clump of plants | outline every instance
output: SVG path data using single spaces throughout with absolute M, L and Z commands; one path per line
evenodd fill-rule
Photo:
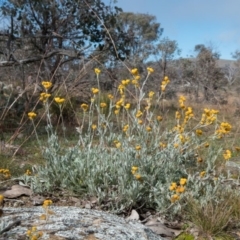
M 226 181 L 227 176 L 219 171 L 218 165 L 224 165 L 232 156 L 231 149 L 224 148 L 224 139 L 231 131 L 232 127 L 230 123 L 218 121 L 218 110 L 205 108 L 198 120 L 192 107 L 187 105 L 186 97 L 180 96 L 178 100 L 178 110 L 175 114 L 175 119 L 170 119 L 160 111 L 162 98 L 170 81 L 168 77 L 163 78 L 157 91 L 153 89 L 145 93 L 145 86 L 150 75 L 154 70 L 149 67 L 147 77 L 140 76 L 136 68 L 131 70 L 129 79 L 122 80 L 115 93 L 105 93 L 101 91 L 99 81 L 101 73 L 100 69 L 95 69 L 96 77 L 96 87 L 92 88 L 92 96 L 88 104 L 83 102 L 79 107 L 83 117 L 79 120 L 80 125 L 75 127 L 79 137 L 74 146 L 64 148 L 60 143 L 51 121 L 51 117 L 49 109 L 49 100 L 52 96 L 47 92 L 52 85 L 50 81 L 41 83 L 46 91 L 40 94 L 40 100 L 44 103 L 47 122 L 48 143 L 46 147 L 38 140 L 44 157 L 46 161 L 43 166 L 37 166 L 35 175 L 24 175 L 21 180 L 30 185 L 35 192 L 44 192 L 62 188 L 66 189 L 79 195 L 97 197 L 98 202 L 110 210 L 118 212 L 133 208 L 152 208 L 160 212 L 173 216 L 181 212 L 186 206 L 190 197 L 196 201 L 198 206 L 204 206 L 208 203 L 216 200 L 220 189 L 232 190 L 234 184 Z M 55 96 L 54 101 L 59 105 L 60 117 L 66 100 L 60 96 Z M 33 111 L 28 116 L 34 127 L 36 136 L 38 136 L 35 124 L 37 113 Z M 64 130 L 64 119 L 62 119 L 63 128 Z M 233 181 L 238 182 L 238 178 Z M 167 123 L 173 122 L 173 125 Z

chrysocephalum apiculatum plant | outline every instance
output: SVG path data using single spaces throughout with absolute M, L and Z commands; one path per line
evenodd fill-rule
M 231 158 L 231 151 L 213 143 L 220 140 L 231 131 L 231 125 L 226 122 L 218 122 L 218 110 L 204 108 L 201 119 L 197 120 L 191 107 L 186 105 L 186 99 L 183 95 L 179 97 L 179 110 L 175 113 L 174 125 L 168 128 L 162 123 L 168 121 L 167 116 L 162 117 L 158 110 L 160 105 L 160 101 L 170 81 L 168 77 L 164 77 L 158 92 L 152 91 L 144 92 L 145 85 L 154 70 L 149 66 L 146 77 L 143 81 L 136 68 L 131 70 L 129 79 L 122 80 L 119 85 L 115 94 L 108 94 L 108 101 L 104 102 L 101 93 L 99 78 L 101 73 L 100 69 L 95 69 L 97 81 L 96 86 L 91 89 L 92 95 L 89 104 L 83 103 L 78 107 L 83 114 L 81 125 L 76 127 L 79 137 L 74 147 L 63 148 L 59 143 L 58 137 L 54 130 L 49 113 L 48 99 L 50 96 L 47 91 L 51 83 L 43 82 L 45 92 L 41 94 L 40 98 L 45 104 L 48 120 L 48 129 L 49 137 L 47 147 L 43 148 L 43 155 L 46 160 L 45 166 L 38 166 L 36 176 L 25 176 L 21 179 L 32 186 L 34 191 L 40 192 L 53 190 L 60 187 L 70 190 L 80 195 L 96 196 L 100 203 L 105 203 L 110 210 L 117 211 L 137 207 L 151 207 L 162 212 L 175 213 L 180 209 L 187 195 L 197 199 L 202 204 L 215 196 L 222 185 L 224 177 L 216 169 L 216 162 L 226 161 Z M 55 100 L 61 109 L 64 99 L 55 96 Z M 34 126 L 35 113 L 31 112 L 28 115 Z

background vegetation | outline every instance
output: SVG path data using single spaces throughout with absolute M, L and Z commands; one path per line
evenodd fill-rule
M 240 139 L 237 123 L 240 112 L 239 92 L 240 72 L 240 50 L 233 53 L 234 61 L 225 61 L 220 59 L 220 53 L 215 51 L 214 47 L 196 43 L 194 56 L 188 59 L 179 57 L 181 51 L 177 41 L 167 38 L 162 38 L 163 28 L 154 15 L 125 12 L 113 4 L 107 7 L 101 0 L 55 1 L 36 1 L 6 0 L 1 3 L 0 14 L 4 23 L 0 27 L 0 69 L 1 73 L 0 92 L 0 164 L 3 186 L 11 176 L 16 177 L 39 193 L 68 189 L 70 194 L 75 194 L 87 197 L 97 196 L 99 205 L 106 209 L 118 212 L 126 212 L 134 208 L 144 210 L 152 209 L 170 217 L 177 217 L 195 224 L 204 238 L 217 237 L 231 237 L 228 232 L 238 226 L 239 216 L 238 183 L 239 177 L 238 166 L 238 155 Z M 29 111 L 38 115 L 29 115 Z

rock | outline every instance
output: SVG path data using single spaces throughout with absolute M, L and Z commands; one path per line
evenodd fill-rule
M 30 196 L 32 193 L 31 189 L 24 187 L 20 185 L 13 185 L 10 190 L 7 190 L 1 194 L 6 198 L 16 198 L 20 196 L 25 195 Z
M 112 214 L 100 211 L 86 209 L 82 209 L 77 207 L 61 207 L 53 206 L 49 208 L 55 214 L 47 214 L 45 210 L 41 207 L 23 208 L 4 208 L 4 213 L 1 219 L 5 224 L 5 226 L 11 224 L 14 226 L 13 227 L 4 232 L 0 238 L 11 240 L 18 239 L 25 239 L 27 230 L 31 229 L 32 226 L 36 226 L 38 231 L 42 231 L 43 235 L 41 239 L 67 239 L 82 240 L 86 239 L 109 240 L 161 240 L 165 239 L 156 234 L 150 229 L 142 224 L 135 221 L 134 222 L 130 221 L 128 222 L 124 219 Z M 47 220 L 40 220 L 40 216 L 45 213 L 47 216 Z M 22 222 L 19 224 L 13 224 L 15 221 Z

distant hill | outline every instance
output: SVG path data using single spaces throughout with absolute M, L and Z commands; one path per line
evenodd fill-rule
M 227 65 L 234 66 L 234 63 L 237 61 L 233 60 L 230 60 L 221 59 L 217 60 L 217 63 L 220 68 L 222 68 L 226 66 Z

